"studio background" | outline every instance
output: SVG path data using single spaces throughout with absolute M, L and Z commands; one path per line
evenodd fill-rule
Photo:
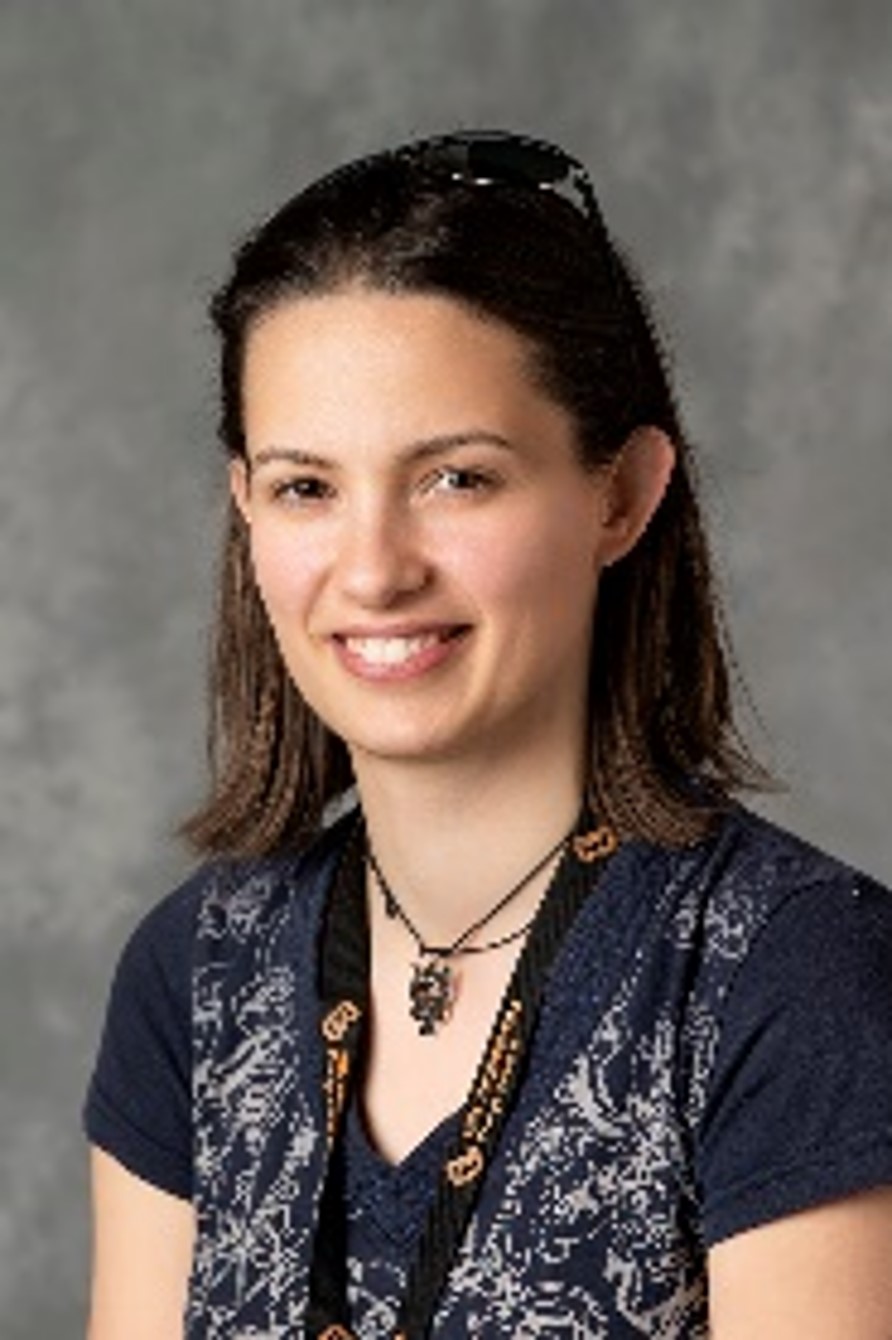
M 892 9 L 886 0 L 756 0 L 598 3 L 582 0 L 218 0 L 214 3 L 6 0 L 0 6 L 0 520 L 0 1329 L 3 1340 L 62 1340 L 83 1332 L 89 1242 L 86 1159 L 79 1114 L 117 953 L 137 918 L 190 867 L 169 832 L 201 790 L 204 656 L 223 477 L 214 441 L 213 353 L 203 305 L 240 233 L 303 182 L 349 155 L 461 123 L 506 126 L 555 138 L 589 164 L 609 223 L 643 269 L 671 345 L 690 433 L 701 449 L 708 508 L 741 664 L 763 723 L 753 743 L 791 788 L 759 807 L 811 839 L 892 883 L 889 782 L 892 772 L 892 398 L 889 393 L 892 334 Z

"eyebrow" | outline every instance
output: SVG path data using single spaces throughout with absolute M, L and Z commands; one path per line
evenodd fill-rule
M 514 444 L 500 434 L 487 430 L 472 430 L 438 435 L 412 442 L 403 447 L 397 455 L 400 462 L 409 463 L 468 445 L 485 444 L 509 451 L 515 451 Z M 250 460 L 250 466 L 254 468 L 271 463 L 281 462 L 321 468 L 333 468 L 339 463 L 325 456 L 295 448 L 272 446 L 259 450 Z

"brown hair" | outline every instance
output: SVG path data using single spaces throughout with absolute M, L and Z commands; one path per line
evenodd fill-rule
M 730 658 L 695 491 L 691 448 L 682 429 L 665 362 L 640 281 L 602 225 L 560 198 L 517 183 L 484 187 L 386 153 L 351 164 L 296 195 L 239 248 L 230 277 L 211 300 L 211 316 L 220 340 L 221 439 L 229 456 L 245 456 L 240 381 L 246 342 L 254 321 L 277 304 L 359 283 L 377 290 L 442 293 L 508 325 L 530 342 L 540 383 L 576 419 L 582 464 L 594 468 L 612 460 L 635 426 L 653 425 L 669 435 L 678 455 L 669 488 L 636 548 L 601 575 L 589 680 L 590 784 L 594 803 L 620 832 L 674 845 L 697 839 L 739 788 L 767 785 L 767 775 L 749 754 L 734 724 L 729 674 Z M 353 779 L 346 746 L 313 712 L 289 677 L 255 585 L 245 524 L 231 503 L 224 546 L 211 685 L 211 796 L 181 830 L 200 850 L 253 854 L 306 843 L 319 831 L 325 809 Z

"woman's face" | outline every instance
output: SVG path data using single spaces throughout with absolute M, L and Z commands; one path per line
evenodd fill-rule
M 447 297 L 352 289 L 316 298 L 295 299 L 263 316 L 248 338 L 243 387 L 244 422 L 249 466 L 233 465 L 233 493 L 250 527 L 255 576 L 289 672 L 310 706 L 348 744 L 357 766 L 365 759 L 439 760 L 528 749 L 546 759 L 554 745 L 579 746 L 585 721 L 590 634 L 599 572 L 616 542 L 602 523 L 608 481 L 585 472 L 576 458 L 571 417 L 539 389 L 529 374 L 527 347 L 510 328 L 483 319 Z

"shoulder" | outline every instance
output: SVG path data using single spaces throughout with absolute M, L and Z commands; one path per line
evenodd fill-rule
M 696 961 L 694 1003 L 708 1011 L 728 1043 L 771 1019 L 792 1021 L 809 1016 L 812 1028 L 854 1028 L 860 1002 L 874 1014 L 887 1009 L 892 1024 L 892 892 L 870 876 L 794 834 L 740 807 L 727 816 L 710 840 L 678 858 L 675 873 L 680 885 L 673 909 L 671 938 Z
M 196 992 L 201 1003 L 235 980 L 255 976 L 261 967 L 293 956 L 296 950 L 309 944 L 318 907 L 347 831 L 347 816 L 323 832 L 307 850 L 254 859 L 218 859 L 204 864 L 144 913 L 125 942 L 117 960 L 108 997 L 101 1061 L 112 1048 L 123 1057 L 138 1035 L 143 1049 L 150 1043 L 179 1059 L 185 1084 L 194 1040 L 193 1027 Z
M 794 833 L 742 806 L 736 805 L 728 811 L 705 841 L 690 850 L 690 860 L 710 887 L 714 899 L 738 893 L 762 894 L 772 906 L 788 895 L 819 884 L 849 884 L 854 880 L 867 878 L 844 861 Z
M 121 966 L 150 966 L 182 979 L 194 960 L 197 944 L 203 939 L 246 943 L 286 909 L 311 900 L 335 865 L 352 817 L 347 814 L 322 832 L 309 847 L 300 851 L 285 851 L 258 858 L 216 858 L 201 865 L 179 885 L 155 903 L 138 922 L 125 945 L 121 958 Z
M 878 933 L 892 934 L 892 894 L 875 879 L 810 842 L 738 805 L 725 816 L 707 840 L 668 858 L 668 882 L 676 887 L 676 925 L 694 930 L 704 959 L 741 967 L 766 937 L 782 938 L 784 927 L 794 922 L 800 934 L 826 935 L 846 924 L 854 929 L 874 922 Z
M 801 997 L 808 1002 L 816 1020 L 822 1013 L 821 1001 L 848 990 L 863 991 L 877 980 L 892 994 L 892 892 L 871 876 L 788 831 L 744 809 L 736 809 L 698 854 L 689 856 L 688 895 L 700 912 L 703 961 L 724 963 L 728 969 L 724 974 L 729 1006 L 739 1015 L 741 1002 L 755 996 L 767 1003 L 775 992 L 789 1002 Z
M 717 931 L 713 938 L 718 947 L 742 904 L 759 909 L 729 988 L 726 1028 L 740 1030 L 758 1017 L 776 1029 L 781 1018 L 810 1034 L 812 1046 L 835 1038 L 836 1046 L 844 1046 L 846 1035 L 870 1029 L 873 1021 L 892 1037 L 892 891 L 867 874 L 762 819 L 745 814 L 740 818 L 739 852 L 712 893 L 711 907 Z
M 274 980 L 277 965 L 309 964 L 308 909 L 321 901 L 325 872 L 333 867 L 345 832 L 346 818 L 325 831 L 305 852 L 249 861 L 219 860 L 204 865 L 152 907 L 135 926 L 119 957 L 108 999 L 101 1041 L 83 1109 L 84 1128 L 91 1141 L 116 1157 L 126 1167 L 161 1188 L 188 1198 L 192 1188 L 193 1095 L 196 1063 L 224 1034 L 230 1011 L 238 1007 L 240 985 Z

